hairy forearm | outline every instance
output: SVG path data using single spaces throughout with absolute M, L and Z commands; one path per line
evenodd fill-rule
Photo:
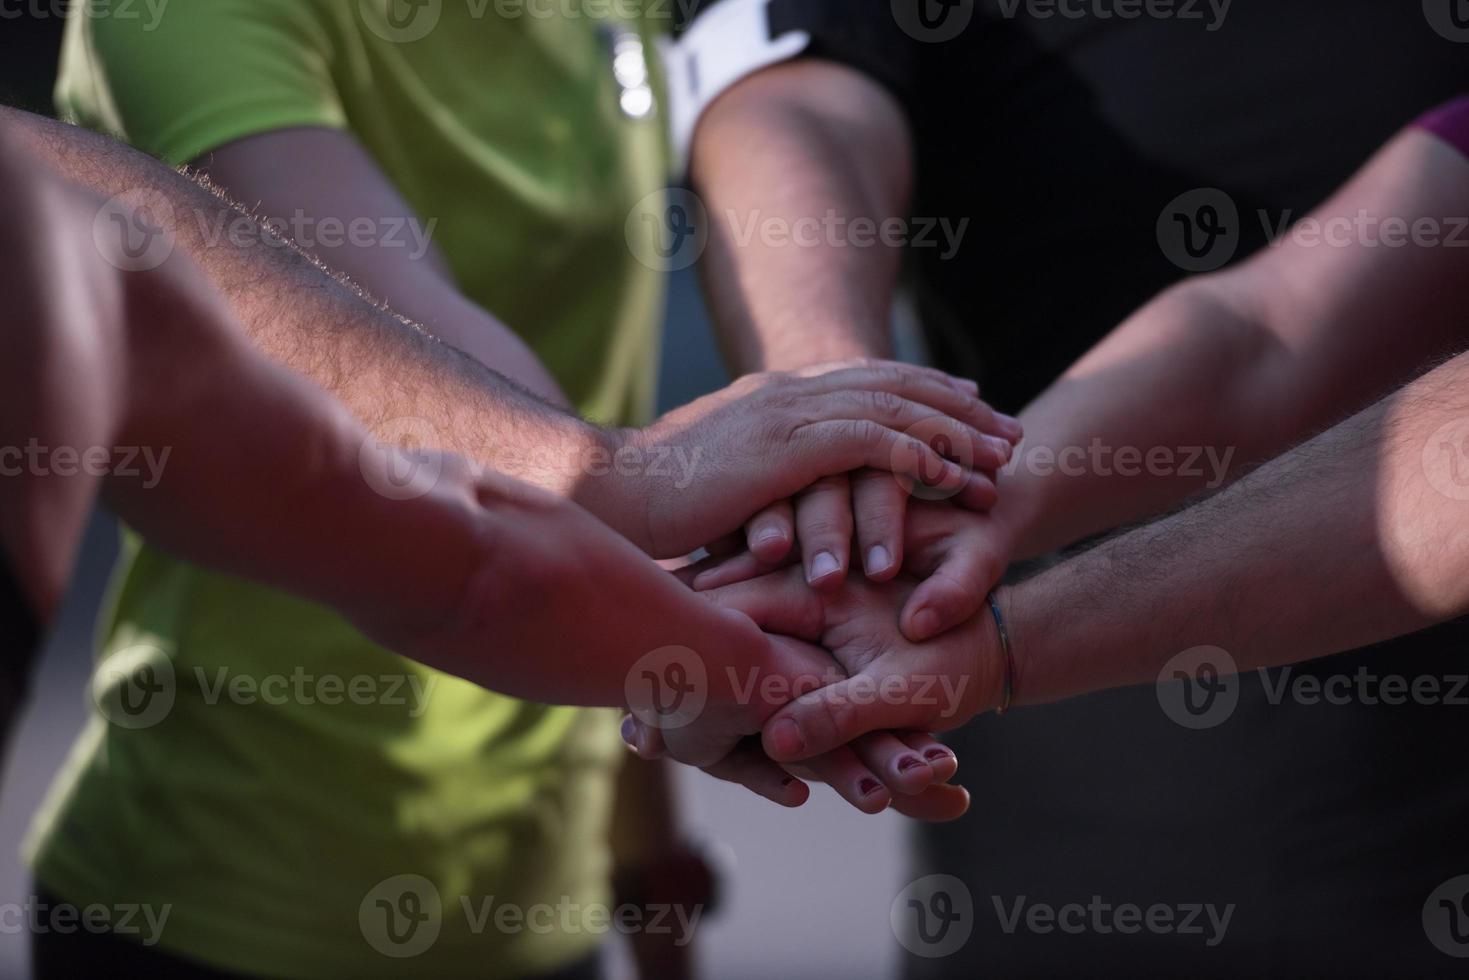
M 39 159 L 102 198 L 128 193 L 129 201 L 162 200 L 172 212 L 177 247 L 198 265 L 244 327 L 253 344 L 273 360 L 300 373 L 340 398 L 371 430 L 386 437 L 444 448 L 565 495 L 579 484 L 582 453 L 606 444 L 608 435 L 549 404 L 364 295 L 270 233 L 210 189 L 111 139 L 24 113 L 0 109 L 0 123 Z
M 1003 593 L 1020 657 L 1020 698 L 1035 704 L 1115 686 L 1153 682 L 1170 657 L 1203 644 L 1224 649 L 1241 670 L 1297 662 L 1391 638 L 1469 612 L 1469 378 L 1469 356 L 1455 359 L 1389 398 L 1263 467 L 1219 495 L 1156 523 L 1117 538 Z
M 722 96 L 707 112 L 696 134 L 691 167 L 695 185 L 709 213 L 709 242 L 701 270 L 726 360 L 739 372 L 795 368 L 818 362 L 891 354 L 889 319 L 902 248 L 884 243 L 881 228 L 906 216 L 910 166 L 906 125 L 894 101 L 874 83 L 849 70 L 821 62 L 806 60 L 762 71 Z

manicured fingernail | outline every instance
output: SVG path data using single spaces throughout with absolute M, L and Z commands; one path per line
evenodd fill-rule
M 630 746 L 635 747 L 636 724 L 633 715 L 627 715 L 622 722 L 621 731 L 621 736 L 626 743 Z
M 964 378 L 955 378 L 960 386 L 978 396 L 980 389 L 978 382 L 972 379 Z
M 1004 429 L 1017 439 L 1023 435 L 1023 426 L 1019 419 L 1011 416 L 997 413 L 996 418 Z
M 935 747 L 926 751 L 925 758 L 931 761 L 942 761 L 947 759 L 954 758 L 953 753 L 946 749 Z
M 926 764 L 915 756 L 906 756 L 901 759 L 897 766 L 899 772 L 907 772 Z
M 869 778 L 863 778 L 859 784 L 859 795 L 865 798 L 875 795 L 881 790 L 881 786 L 875 779 Z
M 823 551 L 817 554 L 811 562 L 810 581 L 815 582 L 839 571 L 841 565 L 832 553 Z
M 985 436 L 986 440 L 998 455 L 1002 461 L 1008 462 L 1011 457 L 1013 450 L 1012 444 L 1007 440 L 994 437 Z
M 913 628 L 916 638 L 920 641 L 929 639 L 938 632 L 940 624 L 938 614 L 931 609 L 925 608 L 915 614 L 913 618 Z
M 891 565 L 893 560 L 891 554 L 887 548 L 881 545 L 876 545 L 867 552 L 866 570 L 869 575 L 876 574 L 886 571 Z
M 777 754 L 783 757 L 791 757 L 799 755 L 805 748 L 805 740 L 798 725 L 793 721 L 787 719 L 779 721 L 771 728 L 769 737 L 771 743 Z

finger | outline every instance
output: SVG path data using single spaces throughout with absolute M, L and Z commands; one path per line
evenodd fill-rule
M 769 757 L 779 762 L 800 761 L 828 752 L 874 730 L 926 730 L 932 727 L 932 706 L 915 703 L 916 699 L 879 696 L 884 678 L 878 675 L 860 674 L 798 697 L 773 714 L 762 729 L 763 744 Z
M 917 796 L 898 796 L 893 799 L 892 809 L 910 818 L 933 822 L 945 822 L 957 819 L 966 813 L 970 804 L 970 794 L 963 787 L 946 784 L 936 784 Z
M 940 566 L 925 578 L 909 598 L 899 617 L 899 626 L 904 636 L 912 642 L 920 643 L 942 634 L 970 620 L 982 609 L 990 592 L 998 582 L 1003 569 L 993 555 L 972 544 L 951 548 Z
M 751 619 L 764 631 L 814 641 L 819 640 L 824 628 L 824 614 L 820 597 L 805 586 L 802 570 L 793 566 L 788 569 L 703 593 L 705 597 L 725 608 L 736 610 Z
M 667 748 L 660 731 L 656 728 L 645 724 L 634 715 L 628 714 L 624 717 L 621 727 L 621 735 L 628 748 L 641 758 L 650 761 L 667 757 Z
M 964 485 L 954 497 L 954 501 L 969 510 L 982 513 L 992 510 L 999 501 L 999 495 L 992 472 L 977 470 L 968 474 Z
M 935 774 L 934 783 L 948 782 L 957 772 L 959 765 L 956 753 L 927 732 L 894 732 L 895 736 L 926 761 Z
M 893 795 L 872 770 L 868 768 L 850 746 L 841 746 L 831 751 L 806 760 L 801 764 L 801 769 L 810 772 L 814 778 L 829 785 L 846 801 L 864 813 L 873 814 L 881 812 L 893 801 Z
M 781 806 L 792 808 L 800 807 L 809 799 L 810 791 L 806 784 L 767 758 L 757 745 L 740 745 L 721 761 L 705 768 L 705 772 L 717 779 L 742 785 L 759 795 Z
M 874 470 L 864 470 L 851 477 L 852 493 L 852 509 L 858 544 L 866 576 L 873 581 L 883 581 L 893 578 L 902 568 L 904 557 L 904 528 L 908 495 L 903 486 L 888 473 Z
M 879 777 L 894 795 L 915 795 L 938 781 L 934 770 L 919 752 L 915 752 L 907 743 L 889 732 L 878 732 L 860 738 L 851 743 L 851 748 L 864 765 Z
M 812 378 L 839 371 L 870 368 L 897 367 L 948 385 L 958 391 L 973 395 L 978 395 L 980 387 L 977 381 L 952 375 L 932 367 L 904 362 L 871 358 L 855 358 L 816 364 L 791 372 L 795 377 Z
M 746 542 L 749 552 L 766 565 L 773 566 L 786 557 L 796 540 L 793 504 L 787 500 L 772 505 L 751 519 L 746 526 Z
M 800 544 L 807 580 L 812 587 L 825 590 L 836 588 L 844 581 L 849 563 L 852 532 L 851 490 L 848 477 L 844 474 L 819 479 L 795 499 L 796 536 Z
M 767 566 L 754 555 L 748 551 L 731 558 L 712 562 L 696 566 L 697 571 L 692 580 L 692 586 L 695 591 L 706 591 L 758 577 L 781 566 Z
M 822 477 L 867 468 L 883 470 L 919 483 L 931 493 L 952 496 L 964 490 L 970 476 L 959 463 L 945 459 L 924 441 L 868 420 L 820 421 L 801 426 L 791 439 L 792 456 L 801 466 L 791 470 L 792 479 L 810 474 L 800 485 L 805 486 Z
M 986 432 L 965 419 L 952 417 L 943 411 L 888 391 L 837 390 L 812 395 L 798 404 L 807 421 L 853 419 L 873 421 L 923 440 L 942 456 L 956 461 L 969 470 L 995 470 L 1005 465 L 1011 457 L 1014 447 L 1006 438 Z
M 801 393 L 819 396 L 845 391 L 883 392 L 925 405 L 951 418 L 968 423 L 982 432 L 995 435 L 1016 444 L 1023 436 L 1023 429 L 1018 420 L 997 412 L 973 393 L 954 387 L 946 376 L 933 374 L 932 370 L 887 362 L 874 366 L 837 370 L 806 378 L 801 384 Z

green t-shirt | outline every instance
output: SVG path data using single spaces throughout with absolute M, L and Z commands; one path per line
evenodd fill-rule
M 608 901 L 606 826 L 619 747 L 612 714 L 534 705 L 495 695 L 381 651 L 322 608 L 184 564 L 130 540 L 94 690 L 100 705 L 45 805 L 29 843 L 38 880 L 67 901 L 168 908 L 159 948 L 227 970 L 284 977 L 423 975 L 509 977 L 548 971 L 591 953 L 608 929 L 600 904 Z M 248 134 L 299 124 L 350 128 L 421 217 L 439 219 L 434 234 L 465 293 L 521 332 L 571 397 L 591 416 L 634 422 L 650 407 L 663 282 L 628 247 L 629 212 L 662 185 L 666 163 L 662 121 L 620 107 L 627 85 L 613 74 L 613 27 L 572 0 L 548 4 L 463 0 L 177 0 L 155 18 L 72 15 L 58 94 L 63 113 L 178 164 Z M 636 2 L 588 0 L 588 10 L 637 10 Z M 634 26 L 653 60 L 647 17 Z

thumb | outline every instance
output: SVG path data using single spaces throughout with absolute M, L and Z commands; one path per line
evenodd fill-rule
M 927 730 L 932 727 L 933 706 L 915 703 L 913 698 L 894 695 L 892 688 L 885 691 L 884 676 L 863 673 L 801 696 L 774 713 L 763 727 L 762 741 L 768 755 L 778 762 L 794 762 L 824 754 L 871 732 L 885 730 Z M 910 685 L 896 685 L 897 690 L 906 692 Z
M 968 621 L 982 608 L 1001 574 L 987 554 L 976 548 L 956 548 L 947 555 L 943 563 L 915 589 L 903 609 L 899 621 L 900 630 L 910 642 L 921 643 L 940 635 Z

